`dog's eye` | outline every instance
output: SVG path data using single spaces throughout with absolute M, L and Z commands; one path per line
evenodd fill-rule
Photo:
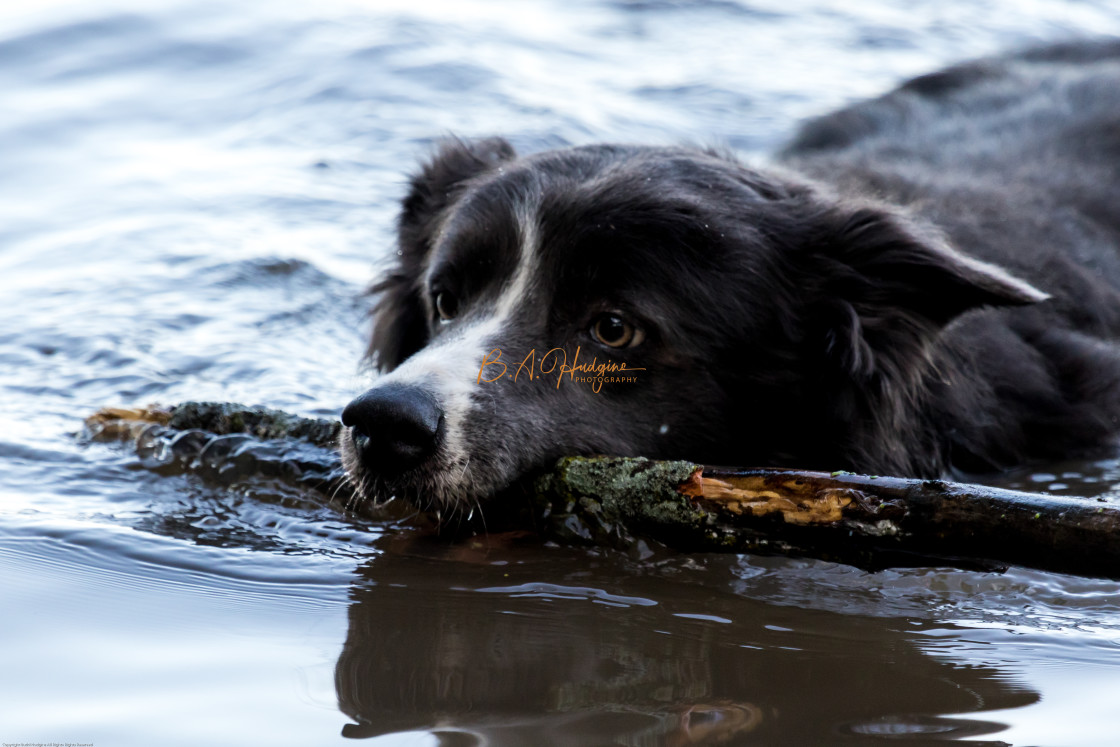
M 599 316 L 593 323 L 589 333 L 595 340 L 609 347 L 615 348 L 632 347 L 641 343 L 645 337 L 643 332 L 617 314 L 609 313 Z
M 455 318 L 458 312 L 458 300 L 454 295 L 447 291 L 440 291 L 435 298 L 435 306 L 441 320 L 445 322 L 449 321 Z

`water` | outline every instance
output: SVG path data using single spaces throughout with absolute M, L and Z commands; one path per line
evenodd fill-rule
M 52 0 L 0 9 L 0 658 L 0 741 L 111 745 L 328 744 L 363 736 L 378 744 L 504 744 L 927 744 L 969 738 L 984 744 L 1114 745 L 1120 685 L 1120 600 L 1115 583 L 1016 570 L 1001 575 L 933 569 L 870 573 L 815 561 L 659 554 L 647 559 L 495 539 L 488 548 L 427 543 L 394 522 L 364 522 L 333 513 L 284 484 L 238 484 L 228 488 L 142 470 L 126 449 L 77 440 L 81 418 L 101 406 L 211 398 L 261 403 L 318 416 L 335 415 L 368 378 L 358 365 L 366 323 L 362 289 L 391 252 L 392 221 L 407 173 L 438 136 L 504 133 L 521 151 L 600 140 L 717 143 L 761 161 L 798 121 L 946 63 L 1030 41 L 1120 31 L 1120 12 L 1106 2 L 851 3 L 834 0 L 675 3 L 614 0 L 157 3 L 134 0 Z M 1120 487 L 1120 459 L 1035 467 L 1007 477 L 1007 484 L 1054 492 L 1101 493 Z

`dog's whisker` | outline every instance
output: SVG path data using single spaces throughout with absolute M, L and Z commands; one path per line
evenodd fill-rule
M 358 488 L 354 493 L 351 499 L 351 510 L 357 511 L 366 500 L 376 503 L 377 492 L 372 479 L 368 475 L 364 475 L 360 481 Z
M 488 535 L 489 533 L 485 516 L 480 499 L 475 498 L 474 501 L 474 506 L 471 512 L 473 516 L 475 509 L 477 509 L 483 529 L 483 534 Z
M 354 500 L 354 496 L 357 490 L 357 484 L 352 474 L 348 471 L 332 492 L 330 496 L 330 501 L 333 502 L 339 499 L 340 495 L 347 485 L 351 487 L 349 491 L 342 503 L 343 510 L 349 510 L 349 504 Z
M 341 492 L 349 485 L 353 484 L 352 479 L 348 473 L 344 473 L 342 477 L 337 479 L 328 494 L 328 502 L 333 503 L 337 501 Z M 347 497 L 346 504 L 353 500 L 353 494 Z

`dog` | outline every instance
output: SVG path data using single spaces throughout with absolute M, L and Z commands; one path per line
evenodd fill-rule
M 911 80 L 883 96 L 807 122 L 766 169 L 757 169 L 718 149 L 588 144 L 519 157 L 505 139 L 450 140 L 413 176 L 400 213 L 397 265 L 377 285 L 369 356 L 383 374 L 343 410 L 343 461 L 360 494 L 375 501 L 401 496 L 438 511 L 460 512 L 568 455 L 641 456 L 728 465 L 779 466 L 925 477 L 991 472 L 1031 462 L 1114 450 L 1120 417 L 1120 39 L 1052 45 L 959 65 Z

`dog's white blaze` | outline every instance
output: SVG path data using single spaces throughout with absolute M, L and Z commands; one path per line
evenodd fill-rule
M 516 213 L 521 235 L 520 258 L 513 276 L 503 289 L 490 314 L 474 323 L 450 330 L 442 338 L 423 348 L 392 371 L 379 378 L 376 385 L 395 383 L 422 385 L 437 397 L 444 414 L 445 438 L 437 469 L 441 470 L 440 480 L 453 490 L 469 479 L 466 474 L 470 453 L 464 437 L 464 426 L 486 385 L 478 383 L 482 361 L 487 354 L 500 344 L 507 326 L 528 295 L 539 261 L 537 234 L 536 206 L 524 200 Z
M 508 319 L 527 297 L 532 280 L 537 275 L 539 259 L 537 220 L 537 204 L 530 205 L 528 200 L 524 200 L 518 205 L 517 216 L 521 237 L 521 254 L 519 263 L 513 277 L 499 298 L 495 311 L 495 318 Z

